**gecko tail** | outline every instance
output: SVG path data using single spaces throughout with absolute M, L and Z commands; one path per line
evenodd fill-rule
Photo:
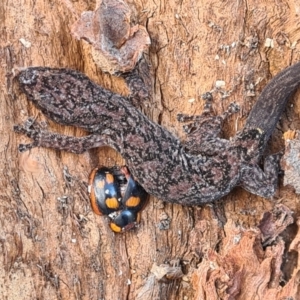
M 288 100 L 292 95 L 300 84 L 300 62 L 285 69 L 275 76 L 266 86 L 263 90 L 257 101 L 251 111 L 247 119 L 244 129 L 257 128 L 261 129 L 265 134 L 265 144 L 270 137 L 278 121 L 286 106 Z

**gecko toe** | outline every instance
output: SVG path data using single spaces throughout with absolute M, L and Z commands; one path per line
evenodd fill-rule
M 18 151 L 22 153 L 31 149 L 35 147 L 36 146 L 32 143 L 30 144 L 19 144 Z

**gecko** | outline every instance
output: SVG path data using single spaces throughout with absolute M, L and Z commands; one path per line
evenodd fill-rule
M 300 80 L 300 63 L 296 63 L 280 72 L 266 85 L 250 113 L 242 130 L 238 131 L 234 137 L 226 139 L 220 137 L 223 122 L 229 116 L 238 111 L 238 106 L 233 102 L 223 114 L 217 116 L 213 115 L 211 101 L 207 98 L 202 115 L 192 116 L 181 114 L 177 116 L 179 122 L 190 122 L 183 127 L 187 135 L 185 142 L 181 140 L 165 128 L 147 118 L 132 102 L 130 98 L 112 92 L 96 84 L 83 74 L 75 70 L 43 67 L 31 67 L 21 71 L 16 77 L 20 87 L 30 101 L 50 119 L 60 124 L 79 127 L 89 132 L 89 136 L 73 137 L 51 132 L 43 128 L 32 118 L 28 118 L 23 125 L 14 126 L 15 132 L 26 135 L 33 140 L 31 144 L 19 144 L 20 152 L 36 147 L 45 147 L 77 153 L 82 153 L 92 148 L 110 146 L 120 153 L 134 178 L 148 193 L 164 201 L 189 206 L 206 204 L 220 199 L 229 193 L 235 186 L 239 186 L 252 193 L 270 199 L 276 191 L 278 178 L 280 154 L 273 154 L 265 157 L 262 170 L 260 163 L 267 143 L 291 95 L 298 87 Z M 132 94 L 138 94 L 143 88 L 141 81 L 132 74 Z

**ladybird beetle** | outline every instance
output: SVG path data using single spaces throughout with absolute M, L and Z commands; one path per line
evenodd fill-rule
M 148 195 L 147 193 L 139 183 L 134 180 L 132 176 L 129 172 L 126 166 L 122 166 L 121 171 L 124 175 L 127 180 L 127 184 L 126 189 L 122 198 L 122 203 L 124 207 L 129 209 L 133 212 L 138 212 L 142 210 L 144 208 L 148 201 Z
M 126 166 L 119 168 L 109 168 L 101 166 L 94 169 L 91 173 L 89 179 L 89 190 L 91 205 L 94 212 L 99 215 L 108 215 L 112 220 L 110 226 L 114 232 L 123 232 L 135 227 L 140 221 L 140 211 L 144 208 L 148 201 L 148 195 L 141 185 L 137 182 L 134 179 Z
M 110 224 L 110 229 L 111 227 L 112 231 L 120 233 L 121 232 L 127 231 L 137 226 L 137 225 L 140 221 L 140 214 L 139 212 L 135 212 L 129 209 L 123 209 L 117 217 L 112 220 Z
M 91 173 L 89 179 L 89 189 L 91 205 L 94 212 L 99 215 L 108 215 L 121 209 L 121 196 L 119 182 L 114 174 L 111 169 L 103 166 L 101 166 L 94 169 Z

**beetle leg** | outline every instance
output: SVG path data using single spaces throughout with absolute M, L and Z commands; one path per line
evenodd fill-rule
M 128 181 L 131 175 L 127 167 L 128 166 L 122 166 L 120 170 L 127 180 Z

